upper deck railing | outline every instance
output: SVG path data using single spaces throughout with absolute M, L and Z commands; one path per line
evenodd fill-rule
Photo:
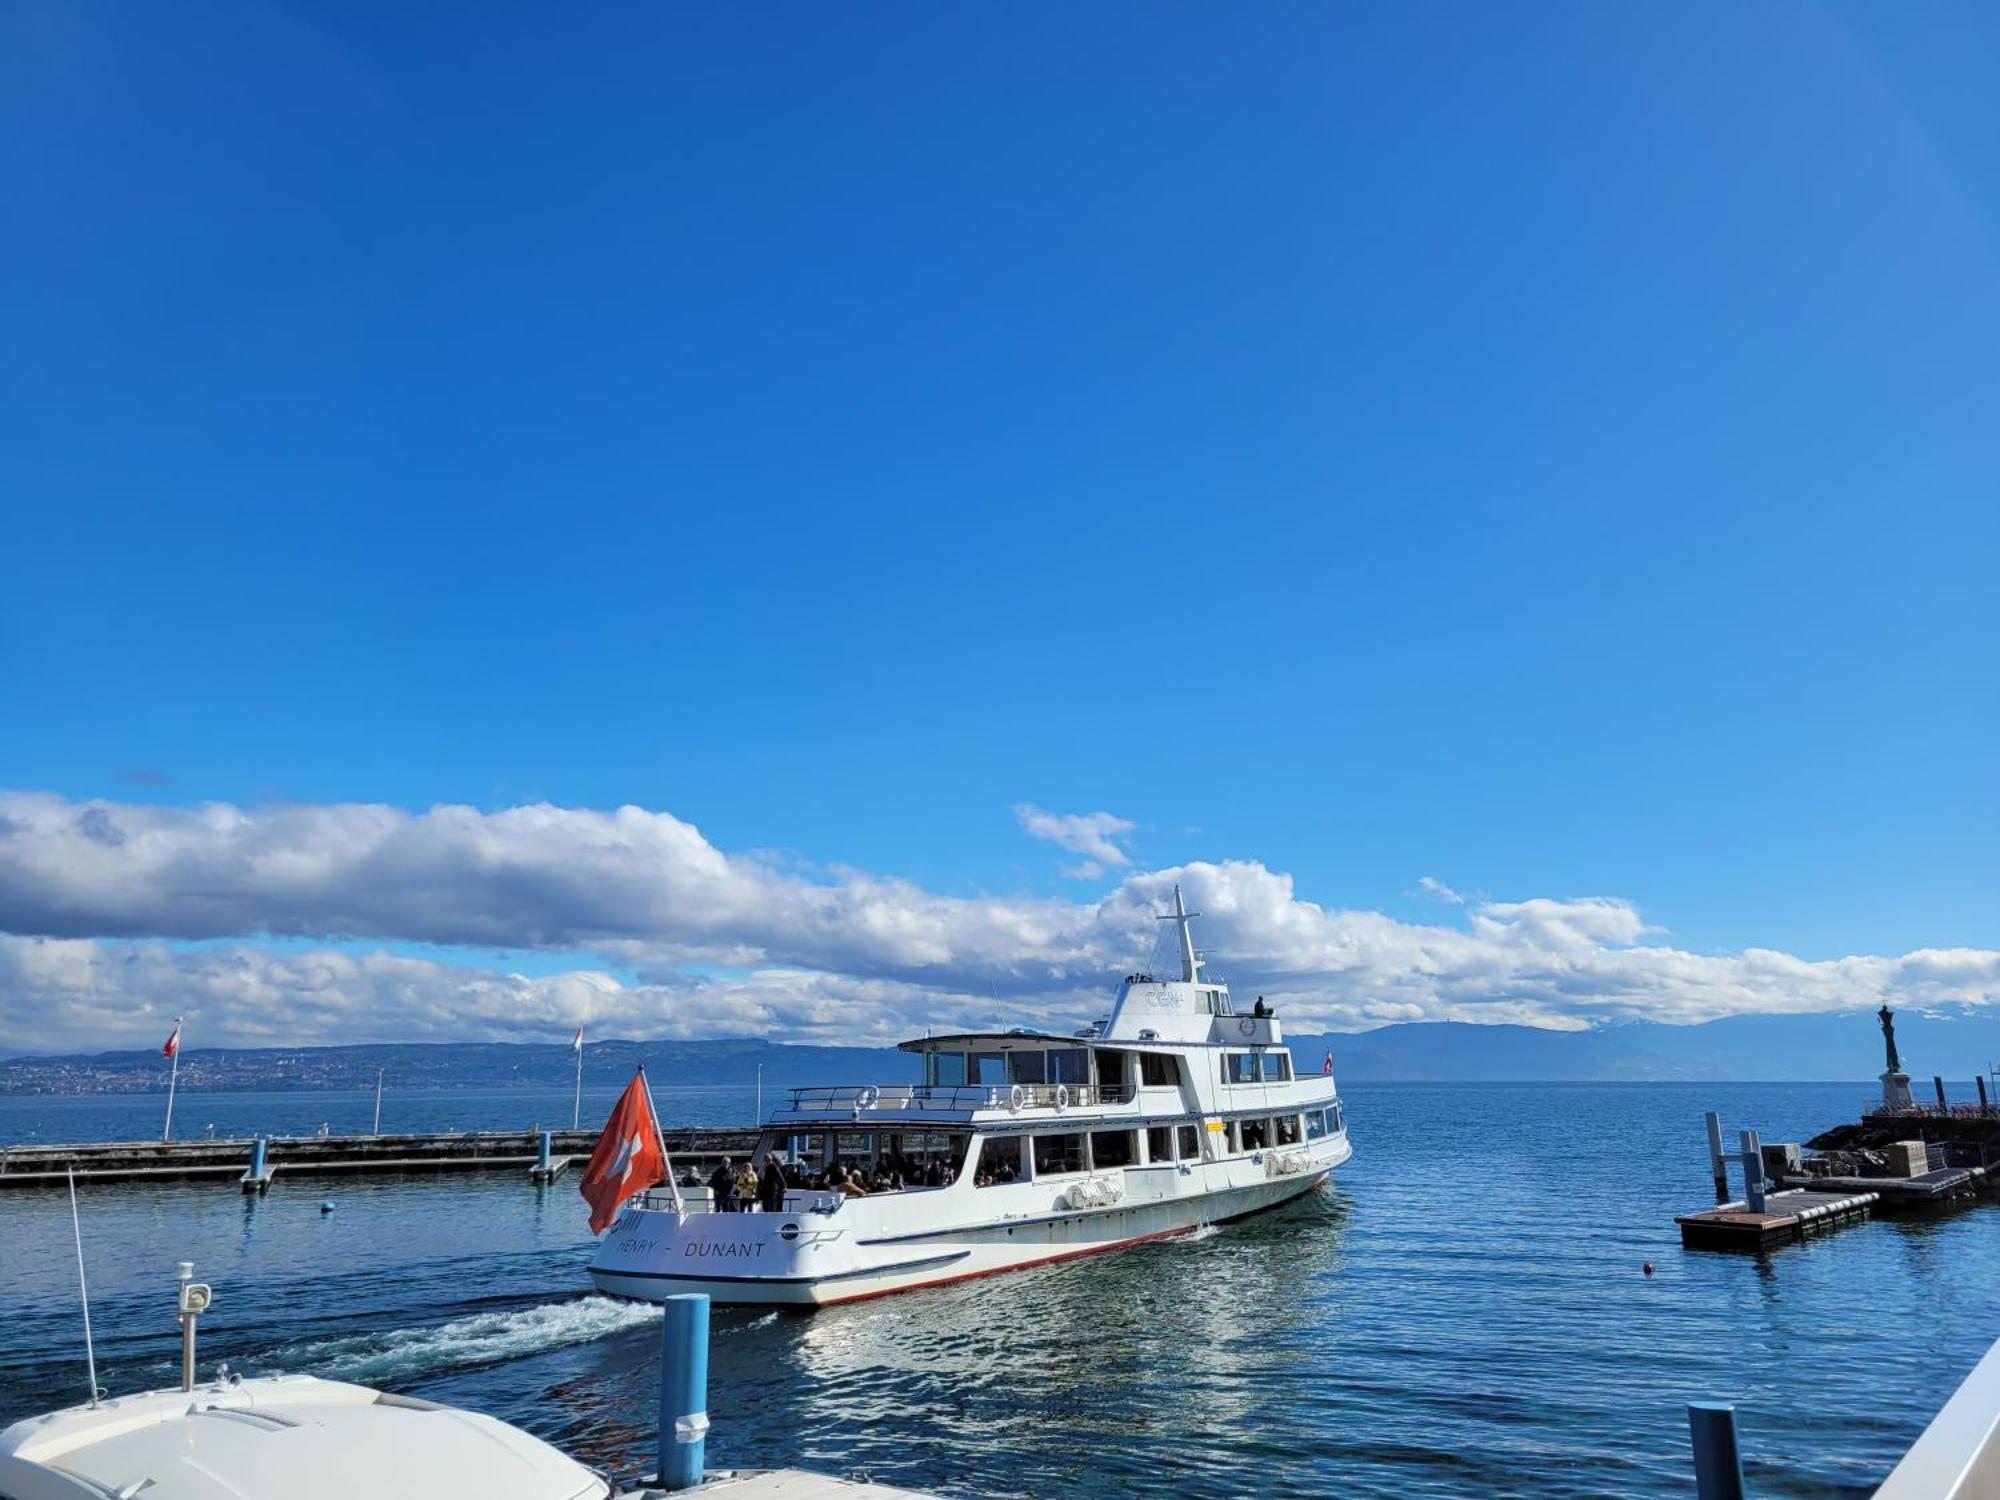
M 868 1112 L 1009 1110 L 1089 1108 L 1126 1102 L 1132 1096 L 1129 1088 L 1114 1084 L 985 1084 L 979 1085 L 854 1085 L 792 1088 L 788 1111 L 794 1113 L 850 1112 L 857 1115 Z

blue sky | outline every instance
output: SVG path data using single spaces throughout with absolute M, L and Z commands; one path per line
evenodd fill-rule
M 62 0 L 0 15 L 0 162 L 11 210 L 0 296 L 1 786 L 127 804 L 644 805 L 695 824 L 715 847 L 901 876 L 936 894 L 1090 898 L 1067 856 L 1022 835 L 1016 804 L 1129 819 L 1133 869 L 1245 859 L 1288 874 L 1311 902 L 1432 921 L 1422 875 L 1495 901 L 1613 896 L 1698 954 L 1768 946 L 1810 958 L 1995 944 L 2000 516 L 2000 20 L 1991 7 L 1699 6 L 608 7 L 580 17 L 526 7 L 112 6 Z

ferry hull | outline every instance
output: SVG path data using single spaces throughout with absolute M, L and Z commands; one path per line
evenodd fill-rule
M 631 1210 L 608 1232 L 588 1273 L 601 1293 L 648 1302 L 683 1293 L 705 1293 L 718 1304 L 814 1307 L 854 1301 L 981 1277 L 1162 1240 L 1279 1207 L 1321 1186 L 1350 1153 L 1343 1138 L 1335 1155 L 1300 1173 L 1209 1191 L 959 1228 L 852 1236 L 807 1227 L 795 1241 L 777 1239 L 786 1224 L 811 1225 L 814 1215 L 695 1215 L 680 1221 L 671 1211 Z

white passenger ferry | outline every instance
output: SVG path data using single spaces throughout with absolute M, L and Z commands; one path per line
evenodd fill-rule
M 669 1187 L 635 1195 L 604 1234 L 589 1270 L 600 1291 L 643 1300 L 700 1291 L 723 1303 L 824 1305 L 974 1277 L 1165 1238 L 1275 1207 L 1318 1187 L 1351 1151 L 1331 1070 L 1298 1077 L 1275 1015 L 1238 1012 L 1223 981 L 1207 976 L 1178 886 L 1173 901 L 1181 970 L 1178 981 L 1128 975 L 1108 1018 L 1072 1037 L 1025 1029 L 929 1037 L 902 1044 L 925 1058 L 923 1084 L 803 1088 L 769 1118 L 756 1149 L 755 1167 L 777 1158 L 788 1184 L 756 1211 L 723 1211 L 707 1188 Z

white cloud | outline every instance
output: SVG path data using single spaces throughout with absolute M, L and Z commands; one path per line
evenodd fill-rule
M 1024 802 L 1013 809 L 1021 828 L 1032 837 L 1053 843 L 1069 852 L 1086 856 L 1084 861 L 1063 871 L 1068 877 L 1087 880 L 1101 877 L 1106 867 L 1122 868 L 1130 864 L 1130 855 L 1120 842 L 1136 828 L 1132 822 L 1106 812 L 1079 814 L 1054 814 Z
M 1425 874 L 1418 879 L 1418 887 L 1423 893 L 1439 901 L 1452 905 L 1464 905 L 1468 898 L 1448 885 L 1432 876 Z
M 2000 997 L 2000 953 L 1966 948 L 1812 961 L 1763 948 L 1721 956 L 1672 948 L 1630 902 L 1612 898 L 1467 900 L 1450 924 L 1412 923 L 1301 900 L 1291 877 L 1249 860 L 1130 872 L 1098 900 L 941 896 L 902 880 L 861 871 L 800 872 L 716 849 L 691 824 L 648 810 L 441 807 L 422 814 L 369 805 L 177 809 L 0 794 L 0 935 L 0 1050 L 157 1044 L 158 1019 L 188 1010 L 216 1042 L 543 1035 L 583 1023 L 641 1036 L 690 1034 L 889 1039 L 936 1024 L 1036 1023 L 1069 1028 L 1102 1013 L 1116 976 L 1144 960 L 1177 880 L 1203 915 L 1197 937 L 1242 992 L 1273 996 L 1295 1029 L 1356 1029 L 1398 1019 L 1502 1020 L 1571 1028 L 1621 1016 L 1694 1022 L 1735 1013 L 1988 1003 Z M 365 947 L 402 941 L 456 949 L 537 949 L 574 958 L 573 970 L 537 978 Z M 258 945 L 264 934 L 337 942 L 320 952 Z M 736 977 L 688 973 L 695 963 Z

